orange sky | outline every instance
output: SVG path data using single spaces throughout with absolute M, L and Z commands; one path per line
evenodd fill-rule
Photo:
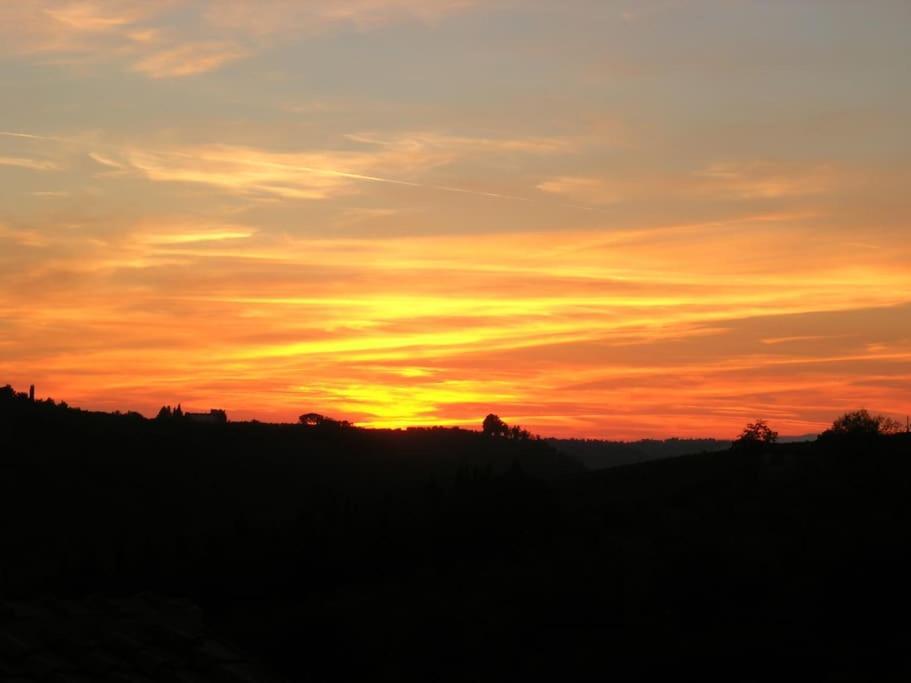
M 911 64 L 899 26 L 911 18 L 904 3 L 871 2 L 865 11 L 834 3 L 599 2 L 346 0 L 308 3 L 207 1 L 175 0 L 159 3 L 30 0 L 0 7 L 0 81 L 6 96 L 0 119 L 0 380 L 87 408 L 155 411 L 164 403 L 226 408 L 233 419 L 290 420 L 312 409 L 368 426 L 477 425 L 489 411 L 543 434 L 619 438 L 735 434 L 745 422 L 762 416 L 783 434 L 814 433 L 842 411 L 863 406 L 901 418 L 911 411 L 911 143 L 905 131 L 911 100 L 901 81 Z

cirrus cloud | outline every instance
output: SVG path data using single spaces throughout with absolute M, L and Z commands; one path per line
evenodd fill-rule
M 347 26 L 368 30 L 407 20 L 431 22 L 478 5 L 475 0 L 323 0 L 313 2 L 291 2 L 284 0 L 264 0 L 255 3 L 230 0 L 158 0 L 153 3 L 134 0 L 18 0 L 0 5 L 0 52 L 63 64 L 70 63 L 113 63 L 155 79 L 187 77 L 209 72 L 269 48 L 279 39 L 286 40 Z

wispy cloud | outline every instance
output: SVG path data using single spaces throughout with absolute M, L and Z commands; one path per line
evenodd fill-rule
M 221 42 L 205 42 L 203 43 L 187 43 L 155 52 L 137 61 L 133 66 L 134 70 L 156 79 L 190 76 L 215 70 L 228 63 L 241 59 L 249 54 L 248 50 L 239 46 Z
M 553 138 L 478 138 L 429 133 L 403 133 L 381 139 L 363 134 L 346 136 L 348 140 L 357 144 L 357 149 L 332 149 L 292 152 L 233 145 L 197 145 L 160 147 L 106 146 L 104 154 L 93 150 L 87 155 L 97 163 L 115 169 L 140 175 L 152 181 L 211 185 L 228 192 L 246 195 L 263 195 L 286 199 L 324 199 L 353 192 L 359 183 L 378 183 L 495 197 L 508 196 L 478 188 L 465 188 L 435 183 L 425 179 L 427 171 L 466 159 L 477 159 L 479 155 L 504 153 L 544 155 L 562 153 L 571 148 L 571 142 Z
M 624 195 L 606 179 L 595 177 L 573 176 L 559 176 L 542 181 L 537 185 L 537 189 L 543 192 L 562 196 L 573 201 L 594 205 L 611 204 L 624 199 Z
M 352 141 L 396 149 L 406 152 L 426 153 L 433 152 L 438 155 L 453 158 L 470 153 L 486 153 L 494 152 L 500 154 L 511 153 L 548 155 L 571 152 L 583 146 L 583 142 L 576 138 L 555 136 L 501 137 L 480 137 L 450 134 L 433 131 L 407 131 L 391 136 L 365 132 L 349 134 L 345 137 Z
M 140 230 L 132 236 L 135 241 L 141 244 L 154 245 L 189 245 L 208 242 L 218 242 L 228 240 L 244 240 L 253 236 L 255 231 L 245 226 L 227 225 L 217 225 L 211 226 L 188 223 L 184 224 L 179 223 L 169 225 L 163 230 L 150 225 L 150 230 Z
M 841 177 L 832 166 L 819 165 L 797 168 L 762 162 L 745 163 L 741 162 L 722 162 L 713 164 L 696 174 L 697 178 L 706 182 L 699 184 L 698 191 L 747 199 L 756 198 L 772 199 L 820 194 L 832 189 Z
M 126 168 L 123 164 L 114 160 L 109 157 L 97 152 L 89 152 L 88 157 L 97 163 L 101 165 L 120 170 Z
M 435 22 L 446 16 L 479 6 L 479 0 L 317 0 L 313 2 L 299 2 L 295 0 L 263 0 L 254 4 L 241 0 L 216 0 L 207 3 L 203 14 L 210 25 L 260 38 L 261 37 L 323 31 L 336 26 L 348 24 L 363 29 L 370 29 L 409 19 L 427 22 Z
M 17 300 L 14 289 L 0 289 L 0 301 L 15 341 L 40 324 L 54 342 L 53 350 L 34 343 L 25 347 L 33 358 L 0 359 L 4 372 L 26 365 L 48 386 L 97 405 L 105 386 L 141 386 L 135 407 L 147 410 L 179 389 L 188 400 L 218 400 L 241 415 L 289 418 L 296 398 L 369 425 L 472 424 L 494 403 L 502 414 L 549 432 L 589 432 L 610 423 L 613 435 L 662 434 L 662 420 L 674 415 L 680 433 L 734 431 L 750 411 L 769 405 L 781 426 L 807 427 L 834 411 L 831 395 L 869 396 L 871 406 L 897 396 L 895 388 L 863 385 L 858 378 L 911 371 L 905 308 L 888 309 L 911 299 L 906 250 L 872 254 L 847 266 L 832 244 L 794 256 L 808 238 L 786 222 L 759 221 L 737 226 L 738 240 L 716 226 L 669 227 L 656 242 L 634 231 L 440 237 L 419 239 L 292 239 L 242 225 L 185 218 L 144 222 L 108 236 L 80 242 L 75 234 L 49 241 L 33 231 L 0 230 L 5 243 L 47 254 L 45 259 L 9 261 L 14 270 L 3 275 L 29 281 L 29 305 Z M 107 293 L 115 281 L 123 295 L 112 300 Z M 794 277 L 781 279 L 781 266 L 794 267 Z M 744 269 L 742 252 L 757 260 Z M 263 382 L 276 391 L 260 392 Z
M 55 163 L 50 161 L 19 157 L 0 156 L 0 166 L 7 166 L 14 167 L 36 171 L 52 171 L 59 170 L 59 166 Z
M 372 154 L 345 152 L 306 152 L 302 153 L 272 152 L 254 148 L 222 145 L 181 148 L 167 151 L 135 149 L 124 152 L 127 166 L 154 181 L 194 183 L 210 185 L 228 191 L 246 194 L 264 194 L 289 199 L 324 199 L 350 190 L 352 184 L 359 181 L 403 183 L 407 181 L 373 175 L 373 169 L 394 167 L 398 159 L 393 156 L 378 157 Z
M 107 32 L 133 23 L 142 16 L 135 4 L 131 7 L 122 2 L 118 9 L 115 3 L 108 3 L 108 8 L 99 2 L 84 1 L 78 2 L 57 3 L 53 2 L 44 3 L 48 6 L 42 8 L 43 13 L 54 21 L 69 27 L 76 31 L 93 33 L 100 32 Z
M 0 5 L 0 34 L 4 39 L 4 50 L 27 55 L 46 54 L 105 57 L 116 57 L 129 49 L 132 42 L 130 35 L 140 23 L 150 20 L 175 4 L 170 0 L 148 3 L 131 0 L 114 0 L 107 2 L 92 0 L 23 0 Z
M 153 2 L 129 0 L 18 0 L 0 5 L 0 50 L 38 58 L 52 56 L 56 64 L 71 61 L 123 64 L 126 69 L 157 79 L 188 77 L 212 71 L 268 48 L 278 39 L 292 39 L 306 33 L 320 32 L 347 25 L 367 30 L 410 19 L 431 22 L 478 4 L 469 0 L 319 0 L 312 2 L 281 0 L 263 0 L 254 3 L 235 0 L 157 0 Z
M 547 178 L 538 183 L 537 189 L 543 192 L 560 195 L 575 201 L 593 204 L 610 204 L 622 201 L 665 198 L 705 200 L 775 200 L 821 195 L 846 184 L 847 178 L 845 172 L 831 165 L 822 164 L 804 165 L 753 161 L 749 162 L 717 162 L 692 172 L 673 174 L 654 172 L 635 174 L 593 175 L 570 175 Z
M 60 139 L 58 138 L 46 136 L 19 132 L 5 131 L 0 131 L 0 136 L 21 139 L 41 141 L 60 141 Z

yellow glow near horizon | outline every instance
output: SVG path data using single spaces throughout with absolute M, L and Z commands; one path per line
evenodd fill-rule
M 892 249 L 875 271 L 870 264 L 832 265 L 827 254 L 804 259 L 801 275 L 782 283 L 760 259 L 751 274 L 724 288 L 736 252 L 726 256 L 727 239 L 706 231 L 690 235 L 691 250 L 700 245 L 718 255 L 714 273 L 698 260 L 665 272 L 658 266 L 667 254 L 616 238 L 599 266 L 590 246 L 580 259 L 584 275 L 574 278 L 547 263 L 552 254 L 596 241 L 600 233 L 530 234 L 521 253 L 465 260 L 474 238 L 358 241 L 359 252 L 376 254 L 375 262 L 357 267 L 358 278 L 334 277 L 333 269 L 347 273 L 350 243 L 305 242 L 246 250 L 252 231 L 193 232 L 184 225 L 176 232 L 155 227 L 154 237 L 139 236 L 125 243 L 126 262 L 108 251 L 100 270 L 84 260 L 74 265 L 86 268 L 77 291 L 66 293 L 50 287 L 43 305 L 22 307 L 8 294 L 1 303 L 26 331 L 40 325 L 56 331 L 49 349 L 35 348 L 42 365 L 20 375 L 58 396 L 109 408 L 137 407 L 151 413 L 158 401 L 226 405 L 233 415 L 290 420 L 306 408 L 325 410 L 367 426 L 472 425 L 490 409 L 544 432 L 633 436 L 658 433 L 728 433 L 754 411 L 773 417 L 793 431 L 812 431 L 842 405 L 834 389 L 902 408 L 904 397 L 886 388 L 858 392 L 855 368 L 890 367 L 894 381 L 911 376 L 911 352 L 903 342 L 911 332 L 901 304 L 911 291 L 911 272 L 892 265 L 911 255 Z M 110 275 L 136 269 L 143 275 L 126 298 L 107 296 L 103 288 Z M 147 279 L 161 253 L 182 260 L 180 283 Z M 874 316 L 876 323 L 859 336 L 851 321 L 854 316 Z M 235 257 L 254 268 L 243 280 L 232 281 Z M 288 269 L 277 284 L 270 276 L 278 253 Z M 297 277 L 321 262 L 325 280 Z M 94 333 L 68 339 L 65 329 L 84 329 L 88 320 Z M 874 348 L 860 343 L 878 335 L 895 338 Z M 197 249 L 204 236 L 212 236 L 213 252 Z M 623 263 L 627 278 L 617 279 L 612 263 Z M 628 426 L 622 431 L 598 426 L 616 420 Z M 14 363 L 4 360 L 0 368 L 16 376 Z M 662 424 L 651 407 L 676 421 Z M 378 283 L 362 292 L 359 278 Z M 814 317 L 836 316 L 822 326 Z M 445 281 L 429 275 L 446 271 Z

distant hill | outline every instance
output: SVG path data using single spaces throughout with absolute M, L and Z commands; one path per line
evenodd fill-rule
M 798 443 L 802 442 L 813 441 L 818 438 L 819 435 L 815 433 L 803 434 L 805 435 L 789 436 L 785 435 L 778 438 L 778 443 Z
M 617 441 L 594 439 L 572 439 L 548 438 L 544 439 L 556 450 L 569 456 L 583 464 L 587 469 L 596 470 L 694 454 L 724 451 L 731 447 L 732 441 L 709 438 L 691 438 L 645 439 L 634 441 Z M 815 440 L 816 434 L 779 437 L 779 443 L 794 443 Z
M 707 438 L 701 439 L 688 439 L 672 438 L 664 440 L 613 441 L 593 439 L 567 439 L 549 438 L 545 440 L 558 451 L 576 459 L 590 469 L 595 470 L 703 452 L 715 452 L 730 449 L 731 441 Z

